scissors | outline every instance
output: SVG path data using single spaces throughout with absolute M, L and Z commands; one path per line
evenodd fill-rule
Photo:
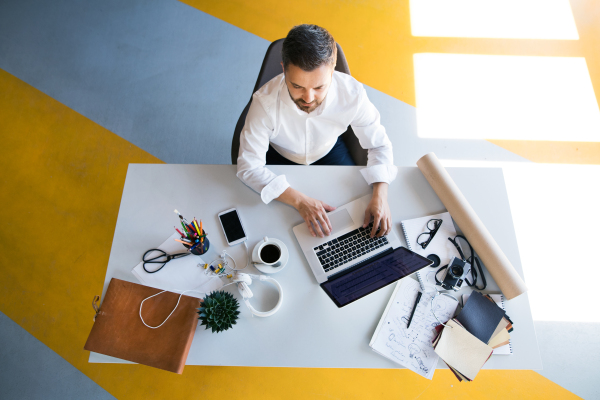
M 160 249 L 149 249 L 143 256 L 143 269 L 148 273 L 154 273 L 160 270 L 171 260 L 187 256 L 192 253 L 186 253 L 168 254 Z M 151 271 L 145 268 L 147 263 L 152 264 L 162 264 L 158 269 Z M 152 258 L 149 258 L 149 254 L 157 251 L 158 255 Z

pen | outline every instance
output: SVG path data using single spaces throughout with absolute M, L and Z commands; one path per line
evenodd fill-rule
M 407 329 L 409 328 L 413 317 L 416 310 L 418 304 L 422 295 L 421 291 L 420 293 L 419 291 L 414 305 L 407 324 Z

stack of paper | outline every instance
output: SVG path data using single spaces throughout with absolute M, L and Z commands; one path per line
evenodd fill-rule
M 492 355 L 493 349 L 509 344 L 512 323 L 503 310 L 494 301 L 491 297 L 485 296 L 478 292 L 473 292 L 468 299 L 458 316 L 450 321 L 444 326 L 436 327 L 438 334 L 433 341 L 435 351 L 446 363 L 452 370 L 460 381 L 472 381 L 488 359 Z
M 511 341 L 509 333 L 513 331 L 513 327 L 512 322 L 509 317 L 505 313 L 504 318 L 506 321 L 506 334 L 503 330 L 497 337 L 491 339 L 489 345 L 494 348 L 493 355 L 512 355 L 513 353 Z M 483 296 L 494 301 L 497 306 L 505 310 L 504 298 L 502 294 L 487 294 Z M 471 294 L 463 294 L 462 298 L 464 303 L 465 305 L 470 295 Z M 503 336 L 505 340 L 501 342 L 507 344 L 497 344 L 499 339 Z M 508 339 L 507 343 L 506 343 L 506 338 Z

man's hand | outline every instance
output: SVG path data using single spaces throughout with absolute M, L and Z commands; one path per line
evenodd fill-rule
M 365 216 L 363 228 L 366 228 L 371 220 L 371 216 L 373 219 L 373 228 L 369 237 L 375 237 L 373 236 L 381 237 L 390 233 L 392 227 L 391 218 L 391 214 L 388 203 L 387 198 L 388 184 L 383 182 L 373 183 L 373 193 L 372 198 L 365 212 Z M 376 232 L 380 228 L 379 234 Z
M 305 221 L 308 227 L 310 233 L 313 237 L 317 236 L 322 237 L 331 233 L 332 227 L 326 212 L 335 210 L 337 208 L 328 205 L 322 201 L 309 197 L 298 191 L 290 187 L 289 187 L 276 199 L 294 207 L 298 210 L 300 214 Z

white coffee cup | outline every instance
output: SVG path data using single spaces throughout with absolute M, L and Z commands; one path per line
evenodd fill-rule
M 281 260 L 283 252 L 280 246 L 274 241 L 265 236 L 263 240 L 258 249 L 258 258 L 260 263 L 268 266 L 277 267 L 281 264 Z

